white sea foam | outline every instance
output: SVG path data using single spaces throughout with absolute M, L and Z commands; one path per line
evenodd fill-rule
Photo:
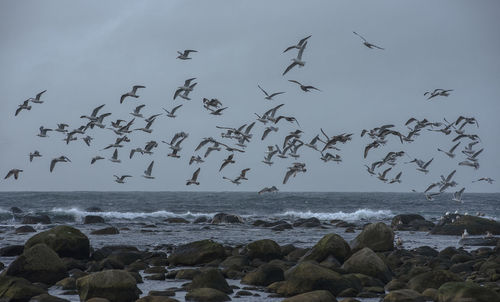
M 329 220 L 338 219 L 346 221 L 353 221 L 375 219 L 379 219 L 390 218 L 395 215 L 389 210 L 379 210 L 363 209 L 359 209 L 354 212 L 348 213 L 342 211 L 336 212 L 314 212 L 308 211 L 304 212 L 298 211 L 287 211 L 284 213 L 278 215 L 281 216 L 287 216 L 299 218 L 308 218 L 315 217 L 321 220 Z
M 151 217 L 181 217 L 186 218 L 193 217 L 208 216 L 212 216 L 216 213 L 193 213 L 189 211 L 182 213 L 176 213 L 168 211 L 161 210 L 152 212 L 124 212 L 114 211 L 92 212 L 87 211 L 76 208 L 53 208 L 51 211 L 52 213 L 62 215 L 69 215 L 73 216 L 77 219 L 81 219 L 88 215 L 95 215 L 107 218 L 126 219 L 146 218 Z

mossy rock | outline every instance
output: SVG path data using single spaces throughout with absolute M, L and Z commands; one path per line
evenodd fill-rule
M 394 249 L 394 233 L 392 229 L 382 222 L 378 222 L 366 226 L 360 234 L 356 238 L 351 241 L 351 248 L 353 251 L 357 251 L 366 247 L 367 247 L 376 252 L 390 251 Z
M 486 233 L 486 232 L 490 232 L 495 235 L 500 235 L 500 222 L 493 220 L 476 216 L 455 214 L 451 214 L 443 217 L 435 227 L 431 231 L 432 234 L 447 235 L 461 235 L 465 228 L 470 235 L 482 235 Z
M 492 290 L 472 282 L 447 282 L 440 286 L 438 290 L 438 302 L 452 302 L 469 299 L 476 302 L 485 302 L 500 301 L 500 295 Z
M 137 302 L 180 302 L 176 299 L 164 296 L 146 296 L 134 301 Z
M 221 259 L 225 258 L 225 251 L 222 245 L 211 240 L 202 240 L 200 241 L 192 242 L 187 244 L 178 246 L 172 253 L 168 258 L 169 263 L 173 265 L 183 265 L 192 266 L 207 263 L 217 259 Z
M 392 278 L 391 274 L 388 267 L 380 257 L 369 248 L 364 248 L 357 252 L 347 259 L 342 266 L 342 268 L 351 273 L 359 273 L 374 277 L 379 279 L 385 283 L 389 282 Z
M 282 302 L 337 302 L 337 300 L 329 291 L 323 290 L 319 290 L 315 291 L 309 292 L 306 293 L 297 295 L 283 300 Z
M 28 240 L 25 245 L 25 248 L 29 248 L 39 243 L 44 243 L 57 253 L 61 257 L 68 257 L 78 259 L 85 259 L 89 258 L 90 248 L 90 243 L 87 236 L 77 229 L 67 226 L 57 226 L 47 231 L 41 232 L 35 235 Z
M 29 301 L 33 297 L 42 294 L 47 292 L 39 287 L 33 285 L 27 280 L 23 278 L 14 277 L 10 276 L 0 276 L 0 301 L 21 301 L 19 302 Z
M 210 268 L 202 271 L 201 273 L 194 276 L 190 286 L 191 289 L 204 288 L 212 288 L 228 294 L 234 292 L 228 284 L 221 272 L 218 269 Z
M 312 260 L 319 262 L 324 260 L 331 255 L 335 257 L 338 261 L 342 263 L 348 258 L 351 253 L 350 245 L 340 236 L 336 234 L 332 233 L 326 235 L 304 255 L 302 259 L 303 261 Z
M 185 299 L 186 301 L 205 302 L 214 302 L 231 301 L 230 297 L 223 292 L 212 288 L 198 288 L 191 291 L 186 294 Z
M 410 279 L 407 285 L 409 289 L 412 289 L 420 293 L 429 288 L 433 288 L 437 289 L 443 284 L 447 282 L 458 281 L 463 281 L 459 276 L 451 272 L 444 270 L 434 270 L 436 271 L 431 271 L 420 274 Z
M 140 291 L 137 287 L 135 278 L 128 272 L 121 270 L 106 270 L 104 271 L 95 273 L 82 277 L 77 280 L 77 287 L 79 296 L 82 301 L 95 297 L 105 298 L 112 302 L 133 302 L 139 298 Z
M 399 290 L 391 291 L 384 297 L 383 302 L 422 302 L 426 301 L 425 297 L 419 293 L 413 290 L 409 289 L 401 289 Z
M 261 239 L 263 240 L 258 240 L 248 244 L 245 249 L 245 253 L 251 260 L 256 258 L 260 259 L 264 261 L 270 261 L 274 259 L 279 259 L 282 257 L 281 250 L 280 246 L 274 241 L 269 239 Z
M 264 264 L 260 266 L 255 270 L 250 272 L 242 278 L 241 283 L 259 286 L 267 286 L 275 282 L 282 281 L 284 280 L 284 273 L 283 269 L 276 265 L 270 264 Z

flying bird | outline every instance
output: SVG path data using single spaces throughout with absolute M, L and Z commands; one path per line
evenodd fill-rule
M 300 86 L 300 89 L 304 91 L 305 92 L 310 92 L 310 90 L 315 90 L 322 91 L 317 88 L 313 86 L 309 85 L 304 85 L 299 82 L 295 80 L 288 80 L 288 81 L 296 84 Z
M 195 50 L 188 49 L 181 52 L 182 51 L 178 51 L 176 52 L 180 55 L 176 57 L 178 58 L 176 59 L 187 60 L 191 59 L 193 58 L 189 57 L 189 54 L 193 52 L 198 52 Z
M 136 94 L 138 89 L 142 88 L 146 88 L 145 86 L 141 85 L 134 85 L 131 91 L 126 93 L 121 96 L 120 101 L 120 103 L 121 105 L 126 97 L 132 97 L 136 98 L 140 97 Z
M 190 179 L 186 181 L 186 185 L 190 185 L 192 184 L 199 185 L 199 182 L 197 180 L 201 168 L 198 168 L 193 174 L 191 179 Z
M 32 162 L 33 158 L 35 157 L 39 157 L 43 156 L 38 152 L 40 151 L 36 150 L 35 151 L 31 153 L 31 151 L 29 155 L 30 162 Z
M 376 48 L 382 50 L 384 50 L 384 48 L 382 48 L 367 41 L 364 37 L 357 33 L 357 32 L 354 31 L 352 32 L 363 40 L 363 44 L 367 47 L 371 49 Z
M 29 104 L 29 99 L 25 101 L 24 100 L 23 104 L 19 105 L 15 112 L 15 116 L 16 116 L 23 110 L 31 110 L 32 107 Z
M 128 177 L 133 177 L 130 175 L 123 175 L 121 176 L 113 175 L 116 179 L 115 178 L 115 182 L 122 184 L 126 183 L 125 182 L 125 179 Z
M 11 169 L 7 174 L 4 179 L 8 179 L 9 177 L 14 176 L 14 179 L 18 180 L 19 174 L 20 172 L 24 172 L 23 171 L 22 169 Z
M 154 163 L 154 161 L 152 161 L 149 165 L 147 169 L 144 172 L 144 173 L 143 177 L 147 179 L 153 179 L 156 177 L 151 176 Z
M 175 107 L 169 111 L 164 108 L 161 108 L 167 113 L 167 117 L 175 118 L 176 117 L 175 113 L 179 108 L 183 106 L 183 104 L 179 105 Z
M 37 94 L 35 98 L 29 98 L 28 100 L 32 102 L 32 103 L 41 104 L 45 101 L 41 101 L 40 98 L 47 90 L 45 90 Z
M 306 41 L 308 39 L 312 36 L 310 35 L 300 40 L 297 45 L 293 45 L 286 48 L 283 52 L 284 53 L 290 50 L 295 48 L 297 49 L 301 49 L 303 45 Z
M 52 159 L 51 163 L 50 164 L 50 172 L 54 172 L 53 171 L 57 162 L 71 162 L 71 160 L 65 156 L 60 156 L 60 157 Z
M 267 100 L 273 100 L 273 96 L 274 97 L 281 94 L 286 93 L 284 92 L 277 92 L 270 94 L 269 94 L 259 85 L 258 84 L 258 88 L 264 93 L 266 97 L 264 98 Z
M 300 67 L 302 67 L 304 66 L 306 62 L 302 60 L 303 51 L 307 45 L 307 42 L 305 42 L 300 48 L 296 58 L 293 58 L 292 61 L 293 61 L 286 69 L 282 74 L 283 76 L 294 67 L 297 65 Z

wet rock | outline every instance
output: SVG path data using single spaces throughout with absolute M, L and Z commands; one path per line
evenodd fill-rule
M 16 227 L 15 232 L 16 234 L 33 233 L 37 231 L 32 227 L 30 226 L 21 226 L 17 228 Z
M 72 277 L 67 277 L 57 282 L 56 285 L 60 287 L 64 290 L 75 290 L 76 288 L 76 279 Z
M 197 217 L 193 222 L 195 224 L 201 223 L 205 223 L 209 221 L 209 218 L 204 216 L 199 216 L 201 217 Z
M 33 285 L 26 279 L 8 276 L 0 275 L 0 301 L 29 301 L 33 297 L 45 293 L 46 291 L 39 287 Z
M 460 239 L 459 243 L 460 245 L 469 246 L 496 246 L 500 242 L 500 238 L 496 237 L 476 238 L 467 237 L 465 238 Z
M 292 225 L 286 222 L 284 222 L 279 224 L 278 224 L 271 228 L 274 231 L 283 231 L 289 229 L 293 229 Z
M 409 289 L 401 289 L 399 290 L 391 291 L 384 297 L 383 302 L 423 302 L 426 300 L 424 296 L 417 292 L 413 290 Z
M 46 293 L 32 297 L 29 301 L 30 302 L 71 302 L 68 300 L 64 299 L 50 295 Z
M 5 272 L 6 275 L 11 276 L 21 277 L 33 282 L 39 282 L 51 285 L 64 278 L 67 277 L 66 267 L 57 254 L 45 244 L 41 243 L 25 249 L 23 253 L 10 264 Z
M 11 207 L 10 209 L 11 213 L 16 214 L 20 214 L 24 212 L 20 209 L 21 208 L 16 207 Z
M 492 290 L 472 282 L 447 282 L 442 285 L 438 290 L 438 302 L 459 301 L 466 301 L 483 302 L 500 301 L 500 295 Z
M 465 228 L 470 235 L 483 235 L 488 231 L 495 235 L 500 235 L 500 222 L 480 217 L 468 215 L 450 214 L 443 217 L 431 231 L 432 234 L 447 235 L 461 235 Z
M 157 267 L 152 267 L 144 269 L 144 273 L 149 274 L 161 273 L 165 273 L 168 271 L 162 266 L 155 266 Z
M 309 249 L 301 248 L 296 248 L 296 249 L 286 255 L 286 260 L 296 262 L 300 259 L 307 253 Z
M 108 299 L 96 297 L 85 301 L 86 302 L 111 302 Z
M 293 227 L 320 227 L 321 225 L 321 224 L 320 220 L 314 217 L 310 217 L 312 218 L 303 219 L 303 218 L 297 220 L 293 223 Z
M 186 224 L 190 223 L 189 221 L 183 218 L 179 217 L 172 217 L 165 219 L 164 222 L 171 223 L 182 223 Z
M 281 253 L 281 249 L 279 245 L 275 241 L 268 239 L 261 239 L 263 240 L 258 240 L 248 244 L 243 252 L 243 254 L 247 255 L 250 259 L 260 259 L 264 261 L 269 261 L 275 259 L 279 259 L 282 257 Z
M 387 266 L 380 257 L 376 254 L 369 248 L 364 248 L 357 252 L 347 259 L 342 266 L 342 268 L 351 273 L 360 273 L 377 278 L 386 283 L 391 280 L 392 276 Z
M 103 212 L 103 210 L 101 208 L 97 207 L 93 206 L 95 207 L 89 207 L 84 210 L 87 212 Z
M 220 271 L 217 269 L 211 268 L 203 271 L 199 274 L 194 277 L 190 285 L 190 289 L 209 288 L 215 289 L 220 291 L 224 293 L 231 293 L 234 291 L 230 287 Z
M 391 226 L 393 229 L 398 230 L 411 231 L 409 230 L 418 231 L 427 231 L 433 228 L 435 224 L 431 222 L 426 220 L 423 216 L 416 214 L 401 214 L 397 215 L 392 219 Z
M 462 279 L 457 275 L 451 272 L 444 270 L 437 270 L 423 273 L 416 276 L 410 279 L 407 285 L 409 289 L 412 289 L 420 293 L 429 288 L 433 288 L 437 289 L 443 284 L 447 282 L 458 281 L 462 281 Z
M 192 242 L 187 244 L 178 246 L 171 254 L 168 258 L 169 263 L 173 265 L 185 265 L 192 266 L 207 263 L 217 259 L 221 259 L 225 258 L 225 251 L 222 245 L 211 240 L 202 240 L 200 241 Z
M 431 288 L 424 290 L 422 293 L 423 296 L 427 298 L 427 300 L 436 301 L 438 300 L 438 290 L 434 288 Z
M 228 268 L 237 270 L 241 270 L 242 269 L 250 264 L 250 262 L 248 257 L 244 255 L 237 255 L 235 256 L 231 256 L 227 258 L 222 262 L 221 261 L 220 266 L 223 268 Z
M 137 287 L 135 278 L 131 276 L 131 274 L 122 270 L 107 270 L 100 272 L 94 273 L 78 279 L 77 282 L 78 293 L 82 301 L 86 301 L 91 298 L 96 297 L 106 298 L 111 302 L 132 302 L 139 298 L 140 291 Z
M 177 279 L 192 280 L 195 276 L 201 273 L 202 272 L 198 269 L 183 269 L 176 271 L 174 278 Z
M 115 227 L 107 227 L 105 228 L 104 228 L 92 231 L 90 234 L 95 235 L 114 235 L 119 234 L 119 230 Z
M 144 278 L 148 280 L 155 280 L 162 281 L 166 279 L 166 277 L 164 273 L 158 273 L 156 274 L 146 275 Z
M 172 290 L 156 291 L 154 290 L 149 292 L 148 295 L 151 296 L 165 296 L 163 297 L 171 296 L 175 296 L 175 290 L 171 289 Z
M 326 235 L 303 256 L 302 260 L 305 261 L 310 260 L 314 260 L 320 262 L 326 259 L 330 255 L 342 263 L 347 259 L 351 252 L 349 245 L 342 237 L 336 234 L 332 233 Z
M 136 302 L 179 302 L 179 301 L 173 298 L 168 297 L 164 296 L 154 296 L 150 295 L 141 298 L 135 301 Z
M 319 290 L 315 291 L 309 292 L 306 293 L 297 295 L 283 300 L 282 302 L 337 302 L 336 298 L 329 291 L 323 290 Z
M 1 248 L 0 249 L 0 256 L 3 257 L 8 257 L 17 256 L 22 254 L 24 250 L 24 246 L 22 245 L 10 245 L 12 246 L 8 246 Z
M 84 217 L 84 224 L 92 224 L 105 223 L 105 221 L 103 217 L 94 215 L 88 215 Z
M 393 230 L 384 223 L 382 222 L 367 225 L 363 230 L 356 238 L 351 241 L 351 248 L 353 251 L 357 251 L 366 247 L 371 249 L 373 251 L 378 252 L 389 251 L 394 249 L 394 234 Z
M 44 243 L 56 252 L 61 257 L 68 257 L 78 259 L 85 259 L 89 258 L 90 248 L 89 238 L 77 229 L 67 226 L 57 226 L 47 231 L 41 232 L 35 235 L 28 240 L 25 245 L 25 249 L 40 243 Z
M 244 223 L 244 221 L 242 217 L 236 215 L 223 213 L 218 213 L 212 218 L 211 223 L 214 224 L 218 224 L 225 223 L 229 224 L 234 223 Z
M 279 266 L 271 264 L 263 264 L 253 271 L 248 273 L 242 278 L 241 283 L 259 286 L 267 286 L 272 283 L 284 280 L 284 271 Z
M 22 224 L 50 224 L 52 223 L 50 217 L 46 215 L 28 215 L 23 217 Z
M 231 299 L 224 292 L 211 288 L 197 288 L 187 293 L 185 297 L 186 301 L 207 302 L 212 302 L 231 301 Z

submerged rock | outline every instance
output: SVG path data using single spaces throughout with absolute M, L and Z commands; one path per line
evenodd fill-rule
M 169 263 L 173 265 L 185 265 L 192 266 L 207 263 L 217 259 L 221 259 L 225 258 L 225 252 L 224 247 L 220 244 L 211 240 L 203 240 L 199 241 L 193 242 L 187 244 L 178 246 L 171 254 L 168 258 Z
M 90 234 L 95 235 L 114 235 L 119 234 L 119 230 L 115 227 L 107 227 L 105 228 L 104 228 L 92 231 Z
M 164 222 L 171 223 L 182 223 L 186 224 L 190 223 L 189 221 L 183 218 L 179 217 L 172 217 L 165 219 Z
M 391 291 L 384 297 L 383 302 L 422 302 L 426 301 L 425 297 L 419 293 L 413 290 L 409 289 L 401 289 L 399 290 Z
M 19 208 L 14 206 L 15 207 L 11 207 L 10 209 L 11 213 L 16 214 L 20 214 L 24 212 Z
M 103 217 L 94 215 L 88 215 L 84 217 L 84 224 L 90 224 L 105 223 L 105 221 Z
M 391 227 L 396 230 L 403 230 L 407 231 L 411 230 L 416 231 L 428 231 L 432 229 L 435 225 L 435 224 L 431 222 L 426 220 L 423 216 L 416 214 L 400 214 L 393 218 L 391 223 Z
M 475 216 L 467 215 L 454 214 L 450 214 L 443 217 L 438 223 L 431 231 L 432 234 L 445 235 L 461 235 L 465 229 L 471 235 L 483 235 L 489 232 L 495 235 L 500 235 L 500 222 L 493 220 Z
M 0 249 L 0 256 L 3 257 L 8 257 L 17 256 L 22 254 L 24 250 L 24 246 L 22 245 L 10 245 L 12 246 L 8 246 L 1 248 Z
M 50 217 L 46 215 L 28 215 L 23 217 L 22 224 L 50 224 L 52 223 Z
M 40 243 L 44 243 L 57 253 L 61 257 L 68 257 L 78 259 L 86 259 L 89 257 L 90 249 L 90 245 L 88 237 L 78 230 L 72 227 L 60 225 L 62 226 L 57 226 L 47 231 L 41 232 L 35 235 L 28 240 L 25 245 L 25 249 Z
M 82 301 L 86 301 L 91 298 L 96 297 L 106 298 L 111 302 L 133 302 L 139 298 L 140 291 L 137 287 L 135 278 L 131 276 L 128 272 L 121 270 L 106 270 L 104 271 L 95 273 L 79 278 L 77 282 L 78 293 Z
M 500 242 L 500 238 L 496 237 L 475 238 L 468 237 L 460 239 L 459 243 L 460 245 L 469 246 L 496 246 Z
M 351 241 L 351 247 L 353 251 L 357 251 L 366 247 L 376 252 L 389 251 L 394 249 L 394 233 L 392 229 L 382 222 L 377 223 L 369 224 L 363 230 L 356 238 Z
M 16 234 L 33 233 L 37 231 L 32 227 L 30 226 L 22 226 L 17 228 L 16 227 L 15 232 Z
M 294 226 L 292 227 L 320 227 L 321 225 L 321 223 L 319 219 L 315 217 L 311 217 L 311 218 L 304 219 L 304 218 L 297 219 L 292 225 Z

